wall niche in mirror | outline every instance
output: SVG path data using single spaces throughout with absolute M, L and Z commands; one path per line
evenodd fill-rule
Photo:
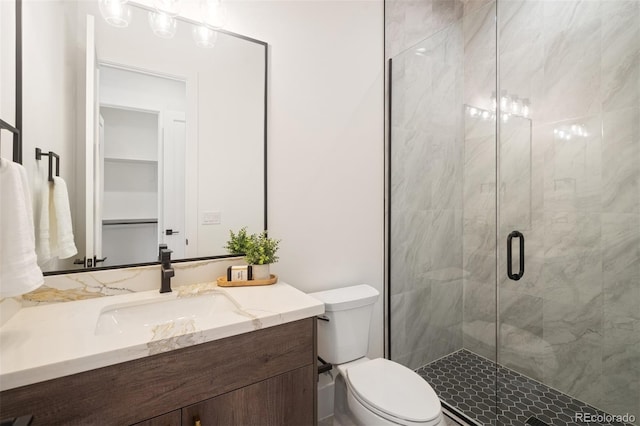
M 67 183 L 73 233 L 78 253 L 68 258 L 39 259 L 43 271 L 53 273 L 99 267 L 113 267 L 157 261 L 159 243 L 166 243 L 173 252 L 173 260 L 223 256 L 229 230 L 247 226 L 252 233 L 266 228 L 266 43 L 222 30 L 216 31 L 180 17 L 175 18 L 175 31 L 163 33 L 153 29 L 153 10 L 129 1 L 128 26 L 120 27 L 109 24 L 100 12 L 98 0 L 23 0 L 23 157 L 32 187 L 36 225 L 40 220 L 49 187 L 47 161 L 36 161 L 33 154 L 36 147 L 55 152 L 60 156 L 60 175 Z

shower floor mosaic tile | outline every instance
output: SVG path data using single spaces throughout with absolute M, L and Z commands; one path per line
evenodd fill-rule
M 514 371 L 500 366 L 497 367 L 499 410 L 498 420 L 496 423 L 496 363 L 463 349 L 426 365 L 416 370 L 419 375 L 429 382 L 442 401 L 481 425 L 517 426 L 546 424 L 552 426 L 621 426 L 625 423 L 607 422 L 605 413 Z M 544 422 L 538 424 L 535 419 Z

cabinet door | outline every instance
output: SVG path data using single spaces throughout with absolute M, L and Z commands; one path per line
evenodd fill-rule
M 181 410 L 176 410 L 163 415 L 162 415 L 140 422 L 131 426 L 181 426 Z
M 308 425 L 314 425 L 314 395 L 313 388 L 316 384 L 313 365 L 309 365 L 268 379 L 182 409 L 182 424 L 186 426 L 241 425 L 245 426 Z

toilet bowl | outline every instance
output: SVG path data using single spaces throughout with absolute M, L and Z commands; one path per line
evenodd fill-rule
M 436 394 L 429 384 L 415 372 L 397 363 L 383 358 L 369 359 L 365 357 L 368 347 L 369 327 L 373 305 L 379 296 L 378 292 L 370 286 L 362 285 L 309 294 L 325 303 L 324 321 L 318 321 L 318 350 L 319 356 L 336 367 L 338 374 L 335 381 L 334 408 L 334 425 L 345 426 L 405 425 L 410 426 L 435 426 L 443 423 L 441 404 Z

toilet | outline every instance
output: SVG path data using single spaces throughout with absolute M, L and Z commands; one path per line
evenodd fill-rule
M 334 393 L 334 425 L 345 426 L 407 425 L 414 426 L 427 426 L 444 425 L 441 404 L 435 392 L 429 384 L 415 372 L 395 362 L 383 358 L 371 359 L 366 358 L 368 347 L 369 329 L 373 306 L 379 296 L 379 292 L 369 285 L 358 285 L 309 294 L 325 304 L 325 313 L 318 321 L 318 355 L 325 361 L 332 364 L 337 371 Z

